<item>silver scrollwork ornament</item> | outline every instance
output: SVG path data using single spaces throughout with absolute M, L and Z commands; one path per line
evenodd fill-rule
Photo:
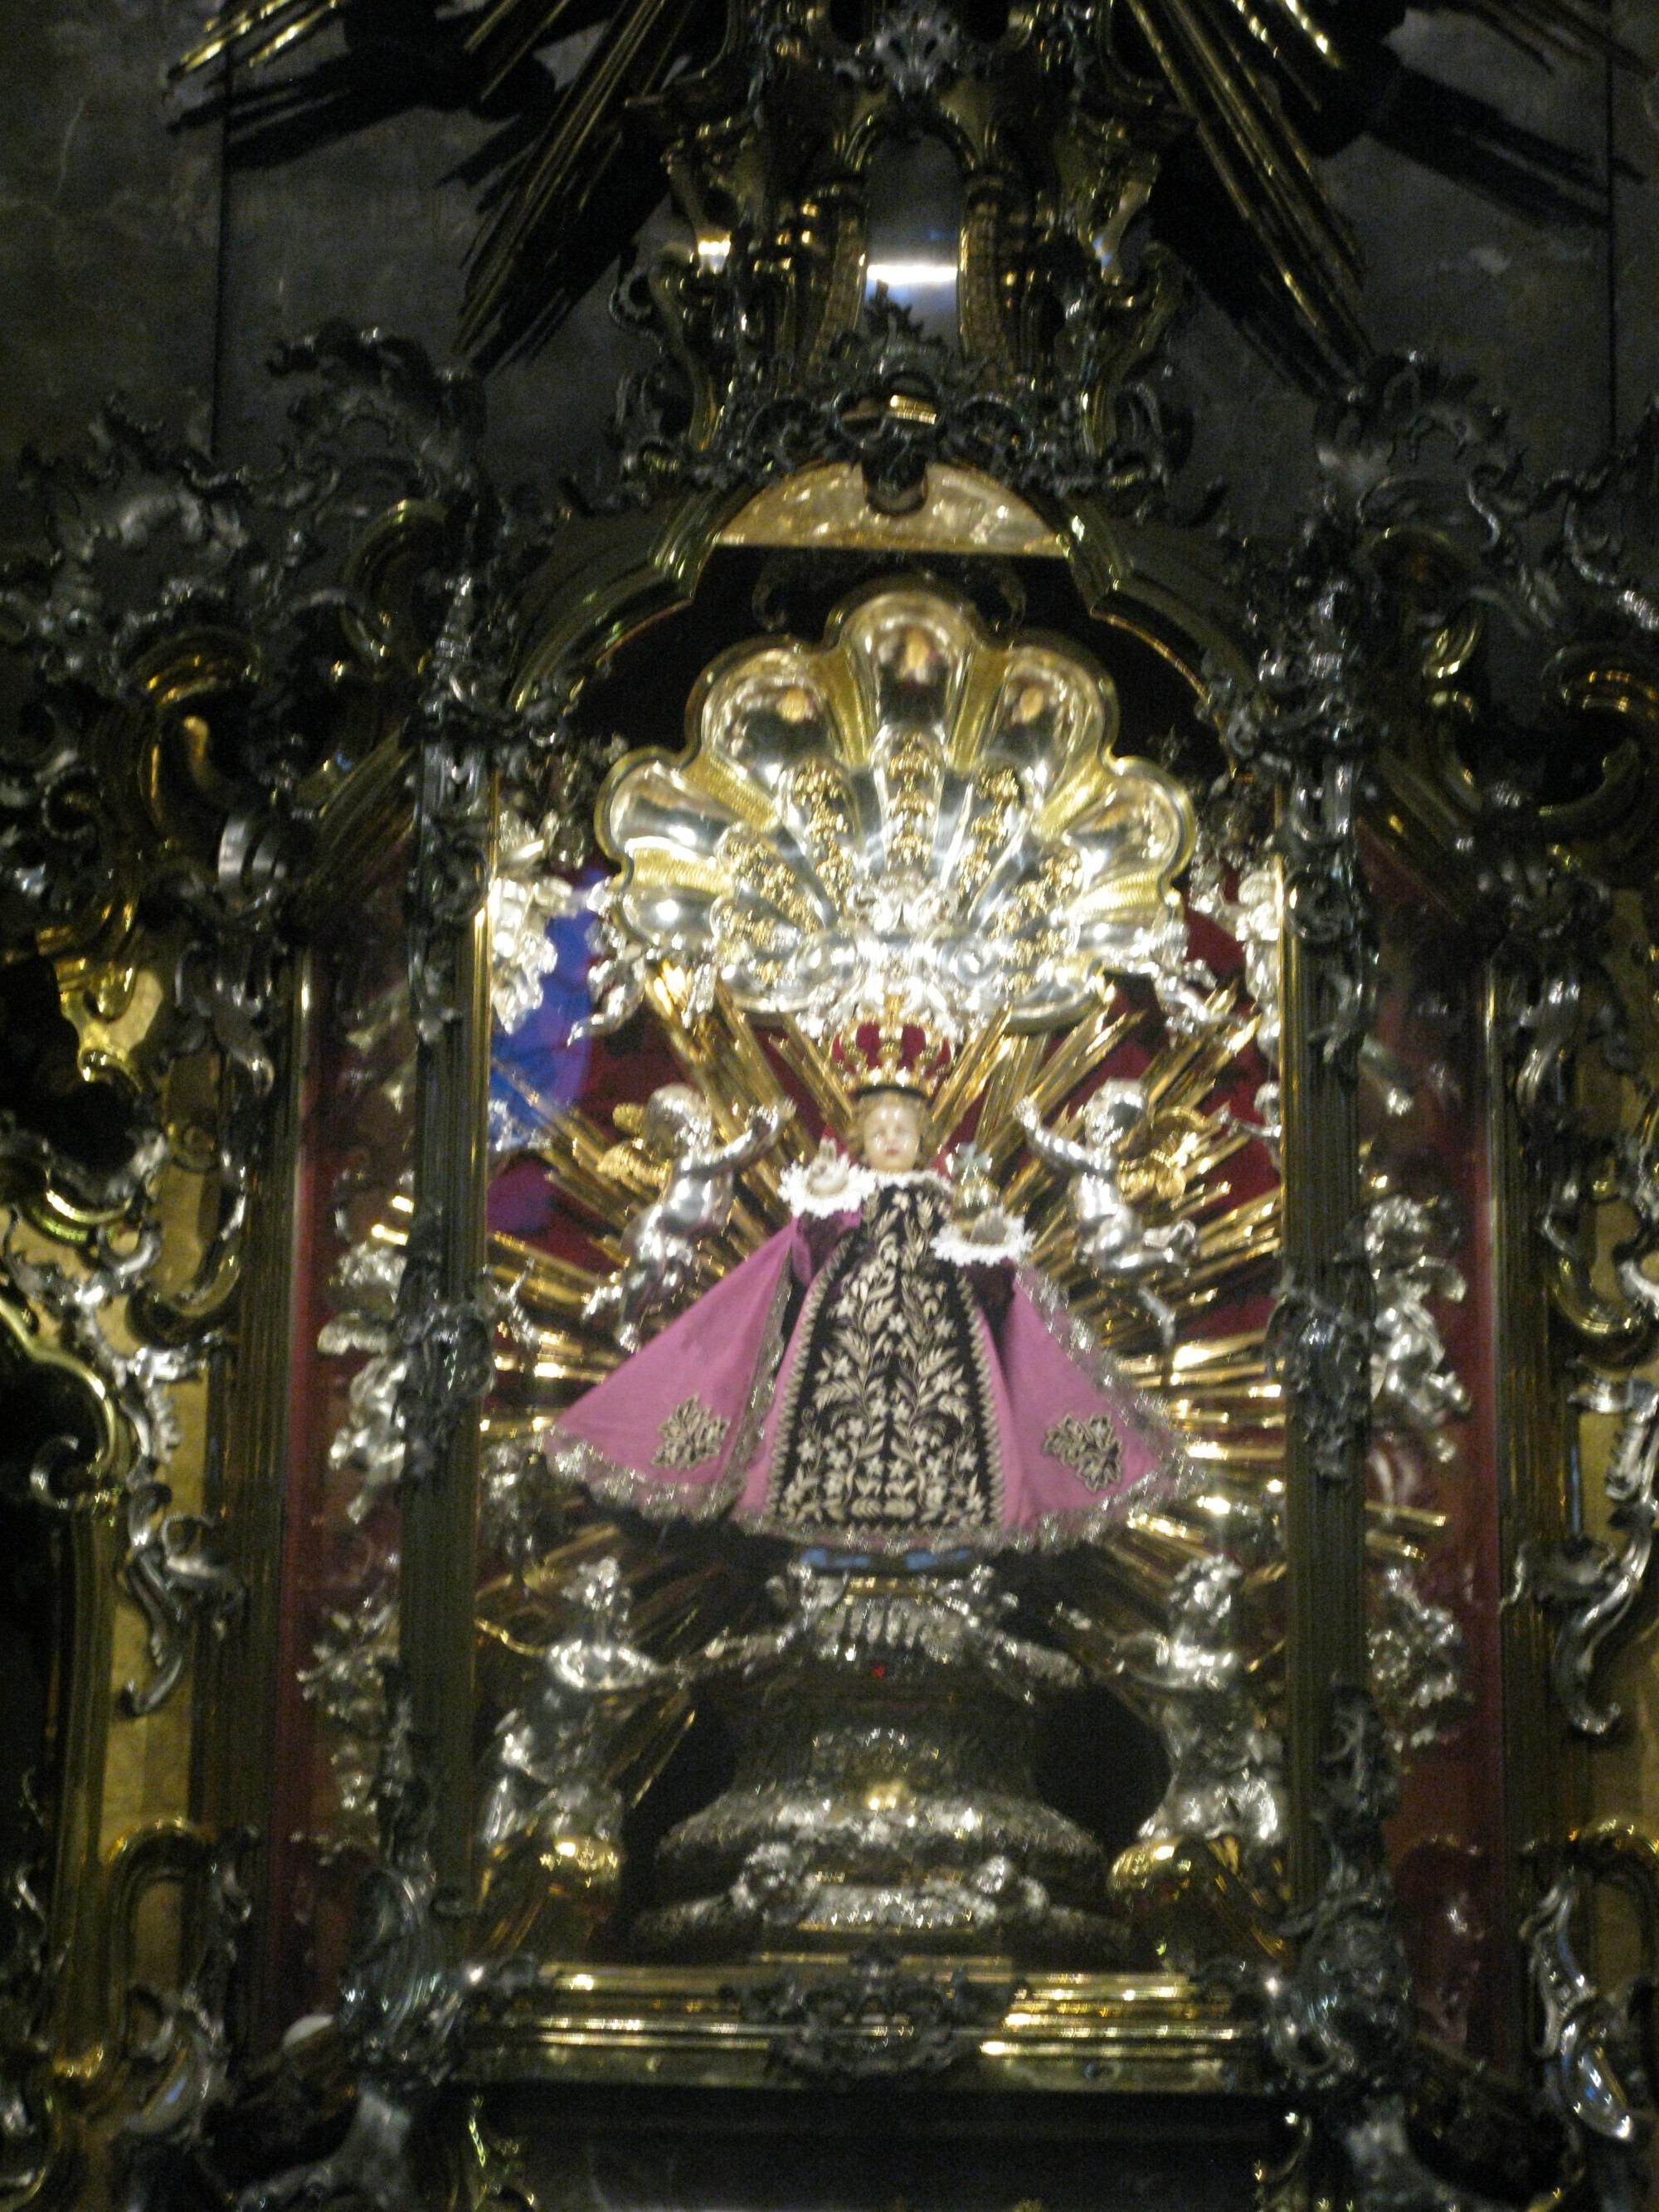
M 1646 1588 L 1659 1519 L 1659 1388 L 1640 1376 L 1589 1377 L 1574 1395 L 1583 1409 L 1622 1415 L 1602 1480 L 1618 1548 L 1583 1533 L 1552 1551 L 1524 1544 L 1517 1554 L 1510 1603 L 1528 1598 L 1541 1607 L 1555 1627 L 1550 1679 L 1558 1702 L 1576 1733 L 1597 1741 L 1609 1736 L 1623 1716 L 1620 1703 L 1595 1696 L 1595 1674 L 1603 1649 L 1626 1628 Z
M 112 1308 L 144 1285 L 161 1255 L 161 1231 L 153 1221 L 143 1227 L 130 1250 L 117 1251 L 104 1231 L 92 1240 L 83 1272 L 73 1273 L 52 1261 L 28 1256 L 16 1243 L 13 1222 L 0 1249 L 0 1267 L 23 1297 L 58 1322 L 63 1346 L 99 1378 L 126 1424 L 133 1448 L 124 1485 L 127 1541 L 122 1578 L 145 1624 L 148 1674 L 125 1685 L 121 1706 L 134 1717 L 155 1711 L 171 1697 L 185 1674 L 198 1626 L 221 1634 L 240 1613 L 246 1596 L 242 1580 L 222 1557 L 222 1529 L 211 1516 L 175 1510 L 163 1473 L 182 1435 L 173 1389 L 201 1372 L 205 1353 L 201 1343 L 153 1344 L 141 1340 L 129 1351 L 118 1351 L 109 1330 Z M 51 1510 L 64 1510 L 56 1479 L 64 1447 L 50 1443 L 31 1470 L 31 1493 Z
M 1644 2079 L 1638 2014 L 1644 1997 L 1638 1984 L 1605 1994 L 1589 1979 L 1577 1954 L 1572 1923 L 1583 1904 L 1583 1881 L 1577 1869 L 1568 1868 L 1547 1889 L 1520 1929 L 1535 2008 L 1534 2054 L 1547 2103 L 1569 2129 L 1590 2172 L 1595 2202 L 1602 2212 L 1638 2212 L 1648 2199 L 1646 2154 L 1653 2115 L 1638 2090 Z

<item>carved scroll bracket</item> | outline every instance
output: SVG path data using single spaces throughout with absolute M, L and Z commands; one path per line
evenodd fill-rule
M 1605 1993 L 1591 1981 L 1578 1958 L 1576 1931 L 1594 1884 L 1604 1881 L 1632 1891 L 1643 1922 L 1644 1953 L 1650 1967 L 1659 1903 L 1659 1854 L 1651 1840 L 1611 1821 L 1577 1832 L 1570 1840 L 1554 1875 L 1520 1930 L 1535 2007 L 1533 2050 L 1545 2097 L 1567 2130 L 1603 2212 L 1634 2212 L 1648 2201 L 1655 2069 L 1649 1975 L 1638 1975 Z
M 145 1621 L 148 1677 L 129 1680 L 122 1693 L 123 1708 L 132 1716 L 154 1712 L 170 1697 L 182 1676 L 198 1623 L 222 1633 L 244 1602 L 241 1581 L 220 1557 L 216 1527 L 201 1514 L 171 1510 L 171 1492 L 160 1473 L 177 1445 L 179 1427 L 171 1388 L 201 1371 L 200 1347 L 139 1343 L 129 1352 L 118 1352 L 103 1322 L 104 1310 L 140 1285 L 155 1260 L 161 1232 L 152 1226 L 128 1252 L 117 1252 L 102 1233 L 93 1240 L 84 1272 L 73 1273 L 52 1260 L 26 1255 L 10 1231 L 0 1250 L 0 1268 L 24 1298 L 58 1325 L 60 1346 L 93 1377 L 125 1425 L 132 1448 L 122 1488 L 128 1542 L 121 1571 L 129 1594 Z M 61 1491 L 57 1476 L 74 1448 L 60 1439 L 48 1446 L 31 1472 L 31 1490 L 37 1501 L 58 1511 L 82 1504 L 82 1494 Z
M 1629 1631 L 1644 1597 L 1659 1518 L 1659 1387 L 1640 1377 L 1590 1376 L 1574 1394 L 1574 1402 L 1583 1409 L 1622 1415 L 1602 1478 L 1612 1526 L 1621 1540 L 1616 1547 L 1582 1532 L 1552 1551 L 1525 1544 L 1517 1555 L 1510 1603 L 1529 1598 L 1542 1607 L 1554 1627 L 1550 1681 L 1557 1701 L 1574 1731 L 1594 1741 L 1607 1739 L 1623 1717 L 1617 1700 L 1597 1698 L 1595 1679 L 1603 1650 Z

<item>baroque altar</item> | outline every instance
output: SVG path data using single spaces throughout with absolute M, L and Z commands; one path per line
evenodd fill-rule
M 49 474 L 51 550 L 4 587 L 30 689 L 1 793 L 37 1080 L 3 1123 L 6 1522 L 42 1605 L 16 1817 L 0 2125 L 13 2200 L 221 2206 L 964 2205 L 1636 2203 L 1650 2101 L 1644 1984 L 1609 1974 L 1613 1898 L 1654 1938 L 1659 1852 L 1632 1826 L 1587 1820 L 1586 1764 L 1621 1724 L 1607 1670 L 1645 1617 L 1659 1430 L 1650 844 L 1658 812 L 1650 434 L 1577 475 L 1529 471 L 1492 408 L 1425 361 L 1366 358 L 1347 253 L 1269 64 L 1226 43 L 1219 124 L 1188 2 L 1012 15 L 778 3 L 695 52 L 650 4 L 609 21 L 485 234 L 469 314 L 479 343 L 527 343 L 628 125 L 659 155 L 674 215 L 616 287 L 635 340 L 604 498 L 502 496 L 482 465 L 477 386 L 380 333 L 331 325 L 279 359 L 298 395 L 279 464 L 228 472 L 111 416 L 92 459 Z M 1313 493 L 1282 532 L 1242 532 L 1183 471 L 1178 269 L 1145 213 L 1184 132 L 1214 173 L 1325 379 Z M 331 14 L 270 0 L 222 12 L 183 69 L 265 58 Z M 1533 33 L 1623 63 L 1568 0 L 1493 4 Z M 505 0 L 475 30 L 531 53 L 544 14 Z M 184 1776 L 173 1810 L 122 1828 L 151 1771 Z M 1286 8 L 1310 69 L 1331 40 Z

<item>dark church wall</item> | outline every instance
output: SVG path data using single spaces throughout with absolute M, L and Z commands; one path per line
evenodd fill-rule
M 1613 150 L 1620 164 L 1613 180 L 1612 290 L 1615 315 L 1613 359 L 1617 412 L 1621 435 L 1629 430 L 1649 396 L 1659 391 L 1659 77 L 1644 85 L 1619 76 L 1608 86 Z M 1659 12 L 1650 0 L 1613 0 L 1614 25 L 1642 48 L 1650 61 L 1659 61 Z
M 442 87 L 410 64 L 417 103 L 340 136 L 273 98 L 281 71 L 237 83 L 238 112 L 261 124 L 228 164 L 221 122 L 186 125 L 162 101 L 161 76 L 202 12 L 167 0 L 12 0 L 0 88 L 0 289 L 6 305 L 0 386 L 0 541 L 26 532 L 28 511 L 13 485 L 15 456 L 27 441 L 73 445 L 100 399 L 119 390 L 134 410 L 240 462 L 264 452 L 284 403 L 262 367 L 272 344 L 335 315 L 410 335 L 449 362 L 476 194 L 463 171 L 495 124 L 436 104 Z M 1392 41 L 1402 67 L 1382 100 L 1382 139 L 1363 136 L 1330 155 L 1327 173 L 1364 252 L 1371 331 L 1383 348 L 1415 346 L 1474 372 L 1540 464 L 1582 463 L 1632 422 L 1659 377 L 1659 142 L 1639 81 L 1571 61 L 1546 69 L 1480 28 L 1413 13 Z M 1312 402 L 1202 294 L 1193 300 L 1178 349 L 1200 424 L 1194 475 L 1227 478 L 1243 517 L 1281 517 L 1305 474 Z M 602 286 L 538 360 L 510 365 L 490 378 L 491 452 L 498 481 L 586 475 L 599 464 L 611 387 L 634 352 L 608 319 Z M 1624 30 L 1639 42 L 1654 38 L 1652 0 L 1618 0 Z M 307 48 L 289 76 L 312 71 L 329 49 Z M 410 89 L 386 80 L 384 106 Z
M 137 413 L 204 442 L 210 436 L 218 324 L 216 301 L 222 190 L 219 135 L 171 138 L 161 125 L 157 80 L 189 16 L 166 0 L 54 0 L 45 7 L 15 0 L 4 9 L 0 70 L 0 543 L 27 529 L 29 512 L 15 486 L 16 455 L 31 441 L 52 450 L 78 441 L 95 406 L 118 387 Z

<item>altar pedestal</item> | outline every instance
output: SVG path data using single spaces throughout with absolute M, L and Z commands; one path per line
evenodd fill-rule
M 994 1960 L 940 1960 L 896 1954 L 854 1965 L 797 1955 L 729 1967 L 611 1967 L 554 1972 L 472 2037 L 463 2072 L 475 2114 L 471 2136 L 500 2201 L 559 2204 L 571 2212 L 1012 2212 L 1040 2204 L 1045 2212 L 1248 2212 L 1294 2152 L 1297 2137 L 1263 2079 L 1256 2026 L 1181 1975 L 1014 1974 Z
M 782 1628 L 715 1650 L 707 1686 L 726 1711 L 739 1744 L 732 1785 L 668 1833 L 656 1853 L 657 1905 L 637 1923 L 632 1947 L 645 1957 L 735 1959 L 771 1950 L 846 1954 L 877 1941 L 931 1954 L 997 1955 L 1022 1963 L 1094 1966 L 1129 1962 L 1127 1923 L 1107 1899 L 1103 1856 L 1096 1838 L 1041 1799 L 1032 1781 L 1041 1708 L 1082 1683 L 1081 1672 L 1061 1654 L 1011 1634 L 1005 1624 L 1014 1603 L 990 1567 L 928 1559 L 910 1565 L 801 1559 L 776 1587 L 787 1608 Z

